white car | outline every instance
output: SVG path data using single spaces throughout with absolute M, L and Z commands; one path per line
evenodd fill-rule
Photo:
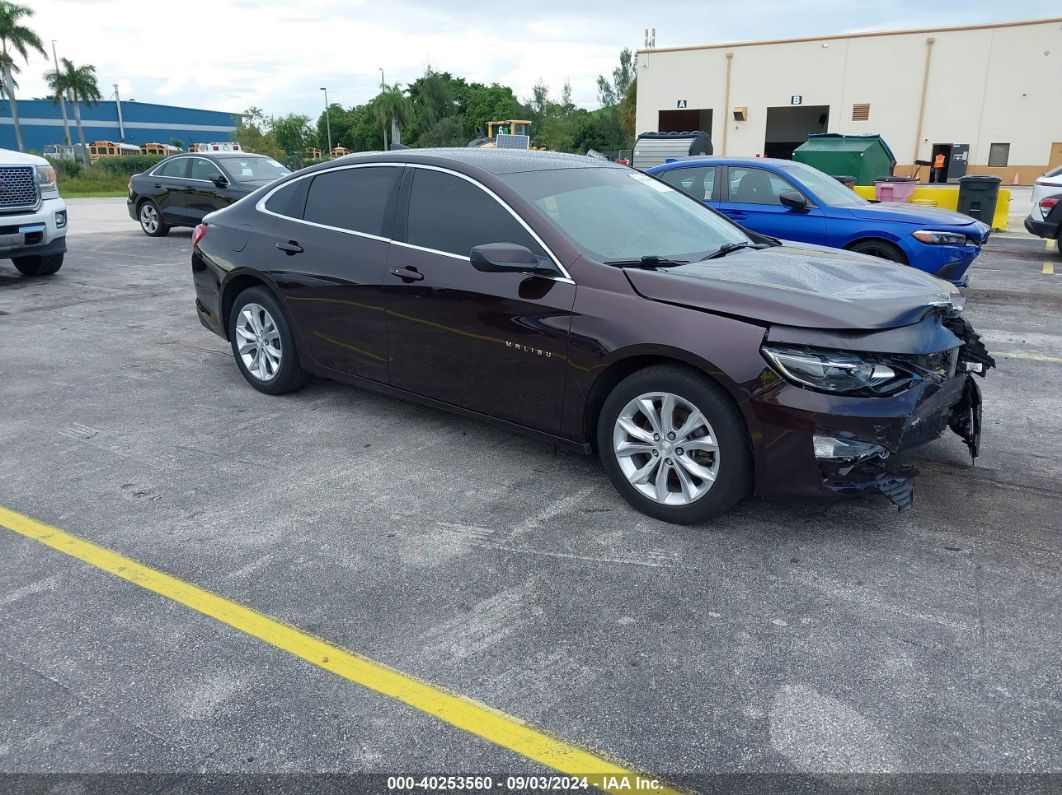
M 1034 183 L 1032 195 L 1033 208 L 1024 223 L 1027 231 L 1042 238 L 1058 240 L 1062 234 L 1062 165 L 1039 177 Z M 1058 247 L 1062 253 L 1062 244 Z
M 61 268 L 66 250 L 67 208 L 59 195 L 55 169 L 43 158 L 11 150 L 0 149 L 0 259 L 11 259 L 17 270 L 25 276 L 52 275 Z

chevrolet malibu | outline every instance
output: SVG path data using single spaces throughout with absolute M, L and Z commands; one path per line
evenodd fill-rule
M 271 395 L 287 394 L 317 375 L 489 421 L 564 448 L 598 454 L 611 484 L 638 510 L 668 522 L 693 523 L 721 514 L 749 494 L 814 498 L 880 492 L 902 509 L 911 506 L 913 468 L 896 461 L 896 455 L 953 429 L 977 455 L 982 400 L 975 379 L 994 363 L 962 312 L 962 298 L 951 285 L 911 268 L 850 252 L 779 242 L 744 230 L 665 182 L 605 161 L 552 153 L 457 149 L 417 150 L 350 156 L 295 173 L 206 218 L 194 233 L 192 260 L 198 317 L 205 327 L 229 341 L 238 368 L 251 387 Z

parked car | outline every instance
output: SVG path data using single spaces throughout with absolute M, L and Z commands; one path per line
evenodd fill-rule
M 209 213 L 227 206 L 257 189 L 291 172 L 288 168 L 266 156 L 235 151 L 231 152 L 183 154 L 165 159 L 148 171 L 131 177 L 128 186 L 127 208 L 131 218 L 138 221 L 146 235 L 156 237 L 166 236 L 172 227 L 194 227 Z
M 813 246 L 785 244 L 742 229 L 676 189 L 638 171 L 591 158 L 540 152 L 455 149 L 398 151 L 356 156 L 306 169 L 206 218 L 193 235 L 192 265 L 198 317 L 205 327 L 229 341 L 238 368 L 251 387 L 271 395 L 292 392 L 319 375 L 497 423 L 564 448 L 598 453 L 611 483 L 635 508 L 665 521 L 693 523 L 723 512 L 750 493 L 822 497 L 880 490 L 902 508 L 911 505 L 911 470 L 895 466 L 894 455 L 938 436 L 950 425 L 977 454 L 981 394 L 971 375 L 993 364 L 962 312 L 962 297 L 953 286 L 914 269 L 862 255 Z
M 1062 254 L 1062 167 L 1058 167 L 1041 176 L 1034 182 L 1032 194 L 1032 209 L 1025 221 L 1025 227 L 1030 233 L 1046 239 L 1053 239 L 1059 241 L 1058 251 Z
M 652 174 L 699 199 L 750 230 L 783 239 L 845 249 L 907 264 L 962 287 L 967 284 L 968 270 L 991 232 L 990 226 L 958 212 L 898 203 L 876 203 L 867 201 L 825 173 L 805 164 L 779 159 L 744 159 L 716 157 L 677 161 L 647 170 Z
M 0 258 L 9 259 L 20 273 L 27 276 L 41 276 L 54 274 L 61 268 L 66 250 L 67 216 L 66 206 L 59 194 L 55 170 L 44 158 L 11 150 L 0 149 Z

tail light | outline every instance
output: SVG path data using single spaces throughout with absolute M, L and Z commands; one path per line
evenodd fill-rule
M 1059 202 L 1059 197 L 1055 196 L 1045 198 L 1040 201 L 1039 205 L 1045 215 L 1053 209 Z
M 204 223 L 199 223 L 194 230 L 192 240 L 192 245 L 193 249 L 197 248 L 207 233 L 208 229 L 208 225 Z

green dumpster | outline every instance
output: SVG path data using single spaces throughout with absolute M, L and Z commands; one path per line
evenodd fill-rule
M 856 185 L 873 185 L 876 179 L 891 177 L 896 160 L 889 147 L 879 135 L 844 135 L 833 133 L 810 134 L 808 140 L 794 151 L 793 160 L 816 168 L 832 176 L 855 176 Z

